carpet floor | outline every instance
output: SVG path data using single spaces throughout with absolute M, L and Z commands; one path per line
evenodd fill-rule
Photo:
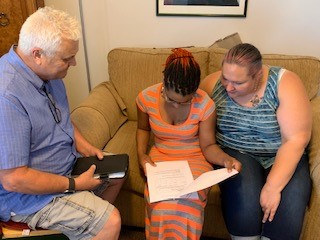
M 124 226 L 122 226 L 119 240 L 146 240 L 145 235 L 144 229 L 143 228 L 139 228 Z
M 123 227 L 122 225 L 121 232 L 119 240 L 146 240 L 145 235 L 145 233 L 143 228 L 139 228 L 124 226 Z M 201 240 L 223 240 L 221 239 L 205 237 L 201 237 Z

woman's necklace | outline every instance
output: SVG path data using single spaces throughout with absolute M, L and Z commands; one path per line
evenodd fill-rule
M 263 97 L 259 97 L 257 93 L 258 89 L 259 90 L 261 83 L 261 79 L 263 78 L 261 78 L 257 81 L 256 81 L 254 89 L 254 94 L 252 98 L 251 97 L 250 101 L 252 105 L 252 107 L 255 107 L 261 102 L 262 98 Z
M 253 107 L 256 107 L 261 101 L 263 99 L 256 94 L 253 94 L 255 95 L 251 98 L 250 102 L 251 102 Z

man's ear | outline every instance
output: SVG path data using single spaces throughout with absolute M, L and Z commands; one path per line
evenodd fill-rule
M 43 50 L 42 52 L 42 50 L 38 48 L 34 48 L 32 51 L 32 56 L 33 58 L 36 63 L 37 64 L 41 65 L 42 61 Z

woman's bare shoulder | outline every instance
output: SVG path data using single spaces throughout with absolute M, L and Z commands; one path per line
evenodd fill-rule
M 210 96 L 215 85 L 220 77 L 221 73 L 221 71 L 218 71 L 210 74 L 201 81 L 199 88 L 203 90 L 209 94 Z

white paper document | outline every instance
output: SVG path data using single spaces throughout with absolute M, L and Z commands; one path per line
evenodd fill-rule
M 155 167 L 150 164 L 146 164 L 147 176 L 147 181 L 149 190 L 150 202 L 151 203 L 164 200 L 180 198 L 188 198 L 197 199 L 198 197 L 197 191 L 207 188 L 224 180 L 238 173 L 239 172 L 233 169 L 230 173 L 225 168 L 209 171 L 204 173 L 194 180 L 188 163 L 187 161 L 171 161 L 169 162 L 157 162 Z

